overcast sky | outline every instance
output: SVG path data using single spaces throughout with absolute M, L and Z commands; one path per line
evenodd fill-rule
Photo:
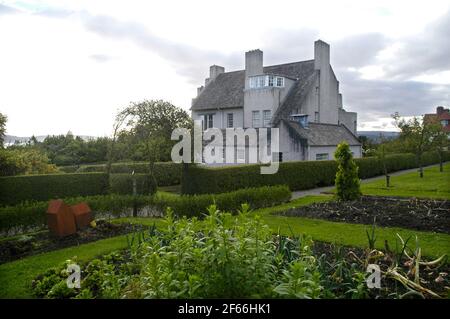
M 64 134 L 69 130 L 78 135 L 109 135 L 116 110 L 141 99 L 163 99 L 188 110 L 192 99 L 208 74 L 210 65 L 219 64 L 229 71 L 244 68 L 244 51 L 259 48 L 264 51 L 264 65 L 313 59 L 313 41 L 319 38 L 331 44 L 331 62 L 339 81 L 345 109 L 358 112 L 359 130 L 393 130 L 390 114 L 396 111 L 405 116 L 419 115 L 433 111 L 437 105 L 450 105 L 450 1 L 383 1 L 298 1 L 241 1 L 154 1 L 68 0 L 18 1 L 0 0 L 0 111 L 8 116 L 7 134 L 21 136 L 53 134 Z

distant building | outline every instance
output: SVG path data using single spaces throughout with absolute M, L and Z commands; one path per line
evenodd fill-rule
M 442 126 L 443 131 L 444 131 L 450 134 L 450 110 L 447 108 L 442 107 L 444 106 L 438 106 L 436 109 L 436 113 L 434 114 L 425 114 L 424 117 L 424 122 L 429 123 L 440 123 Z
M 220 129 L 233 128 L 250 128 L 277 127 L 280 131 L 280 161 L 309 160 L 331 160 L 337 145 L 344 140 L 348 142 L 355 157 L 362 157 L 361 144 L 356 135 L 357 125 L 357 113 L 344 111 L 342 100 L 342 95 L 339 91 L 339 82 L 330 64 L 330 45 L 318 39 L 314 44 L 314 59 L 310 60 L 269 66 L 263 66 L 263 52 L 259 49 L 245 52 L 245 70 L 226 72 L 224 67 L 214 65 L 210 67 L 210 76 L 205 81 L 205 85 L 197 88 L 197 97 L 193 99 L 191 110 L 193 119 L 202 121 L 204 130 L 215 127 Z

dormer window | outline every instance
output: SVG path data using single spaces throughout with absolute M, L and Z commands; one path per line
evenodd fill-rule
M 263 75 L 259 76 L 254 76 L 249 78 L 249 87 L 253 89 L 253 88 L 274 87 L 284 87 L 284 77 L 271 75 Z

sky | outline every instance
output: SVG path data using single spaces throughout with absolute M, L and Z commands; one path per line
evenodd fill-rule
M 35 1 L 0 0 L 0 112 L 8 116 L 7 134 L 21 136 L 73 133 L 77 135 L 105 136 L 111 134 L 113 120 L 117 110 L 144 99 L 164 99 L 188 111 L 197 87 L 203 84 L 212 64 L 222 65 L 228 71 L 244 69 L 244 51 L 259 48 L 264 52 L 264 66 L 313 59 L 313 41 L 321 39 L 331 45 L 331 63 L 339 81 L 345 110 L 358 112 L 358 130 L 395 130 L 390 115 L 396 112 L 408 117 L 433 112 L 438 105 L 450 106 L 450 2 L 437 0 L 423 1 L 382 0 L 372 1 L 286 1 L 282 0 L 172 1 L 51 0 Z

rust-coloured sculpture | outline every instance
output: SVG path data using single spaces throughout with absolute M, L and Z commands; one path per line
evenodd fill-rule
M 70 235 L 76 233 L 76 226 L 74 217 L 71 208 L 67 205 L 61 200 L 52 200 L 49 204 L 47 211 L 47 219 L 48 225 L 50 232 L 57 236 L 62 237 Z
M 92 214 L 90 207 L 84 202 L 78 204 L 71 206 L 71 208 L 75 221 L 77 228 L 78 229 L 82 229 L 88 227 L 91 222 L 93 221 Z

